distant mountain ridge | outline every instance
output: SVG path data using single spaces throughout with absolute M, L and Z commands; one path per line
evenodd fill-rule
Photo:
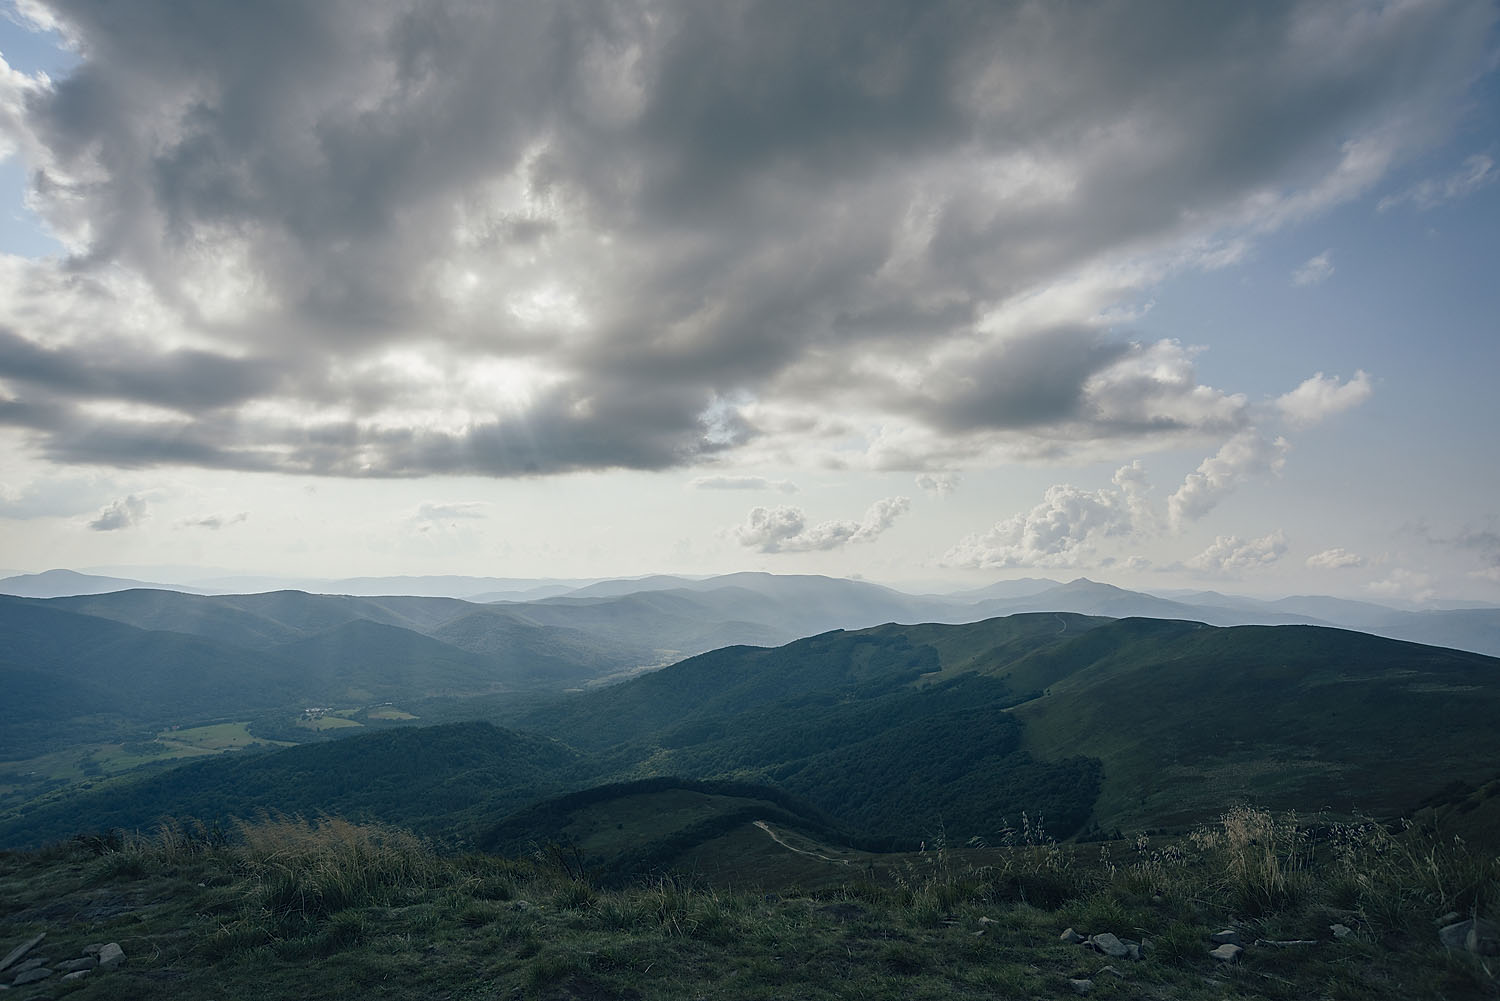
M 1184 620 L 1093 617 L 1049 611 L 955 625 L 929 624 L 828 632 L 776 648 L 732 647 L 712 651 L 621 684 L 512 708 L 497 728 L 416 729 L 276 752 L 205 760 L 176 772 L 57 799 L 0 823 L 0 845 L 65 830 L 69 824 L 147 824 L 158 815 L 220 816 L 238 809 L 307 809 L 322 798 L 353 815 L 441 825 L 472 838 L 530 802 L 608 784 L 650 778 L 746 782 L 772 787 L 810 804 L 871 845 L 913 846 L 942 832 L 955 839 L 998 837 L 1024 813 L 1054 836 L 1192 826 L 1239 800 L 1282 809 L 1385 816 L 1410 808 L 1457 781 L 1476 788 L 1494 776 L 1493 721 L 1500 713 L 1500 660 L 1319 626 L 1212 626 Z M 369 657 L 392 627 L 363 622 L 351 626 L 357 658 Z M 475 796 L 499 760 L 512 762 L 506 793 Z M 608 812 L 592 816 L 578 835 L 613 839 Z M 525 837 L 568 834 L 528 820 Z M 128 626 L 102 622 L 115 649 Z
M 571 581 L 449 576 L 329 579 L 304 584 L 325 595 L 379 599 L 428 599 L 504 605 L 538 625 L 597 631 L 609 623 L 633 623 L 634 641 L 683 656 L 735 643 L 778 644 L 833 628 L 862 628 L 887 622 L 964 622 L 1029 611 L 1070 611 L 1092 616 L 1177 618 L 1220 626 L 1298 624 L 1333 626 L 1500 656 L 1500 609 L 1456 602 L 1425 610 L 1404 610 L 1371 602 L 1317 595 L 1297 595 L 1268 600 L 1203 591 L 1139 592 L 1083 578 L 1062 583 L 1044 578 L 1022 578 L 949 594 L 911 594 L 871 582 L 816 576 L 744 572 L 698 578 L 671 574 Z M 192 588 L 55 570 L 0 579 L 0 593 L 37 597 L 64 597 L 142 589 L 223 596 L 230 585 L 246 585 L 236 594 L 286 592 L 274 578 L 219 578 Z M 388 612 L 363 615 L 393 625 Z M 128 616 L 100 611 L 128 622 Z

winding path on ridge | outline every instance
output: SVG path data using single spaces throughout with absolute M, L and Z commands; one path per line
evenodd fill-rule
M 848 866 L 852 864 L 849 859 L 837 859 L 815 852 L 809 851 L 792 846 L 782 839 L 765 821 L 758 820 L 754 822 L 754 826 L 764 831 L 775 843 L 792 852 L 832 863 Z

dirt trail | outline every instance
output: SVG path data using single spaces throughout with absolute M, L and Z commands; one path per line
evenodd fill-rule
M 775 842 L 782 847 L 792 852 L 832 863 L 848 866 L 852 864 L 849 859 L 837 859 L 815 852 L 809 851 L 792 846 L 782 839 L 765 821 L 754 821 L 754 825 L 762 830 Z

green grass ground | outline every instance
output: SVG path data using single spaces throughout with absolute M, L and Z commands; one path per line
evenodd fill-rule
M 440 857 L 410 834 L 344 822 L 271 819 L 242 827 L 233 841 L 171 825 L 148 837 L 116 842 L 71 843 L 33 854 L 0 854 L 0 950 L 46 930 L 45 956 L 74 955 L 90 942 L 117 941 L 129 957 L 123 969 L 67 985 L 48 980 L 13 997 L 142 999 L 273 998 L 810 999 L 1069 998 L 1073 979 L 1090 979 L 1090 997 L 1160 999 L 1475 999 L 1500 996 L 1483 959 L 1439 948 L 1432 919 L 1443 908 L 1492 907 L 1500 876 L 1496 861 L 1364 826 L 1315 837 L 1279 818 L 1246 809 L 1180 843 L 1080 847 L 1075 851 L 1043 843 L 1013 847 L 979 868 L 938 850 L 892 865 L 878 878 L 855 877 L 817 888 L 720 885 L 660 874 L 620 890 L 599 890 L 564 862 L 484 856 Z M 1112 960 L 1058 938 L 1065 927 L 1152 942 L 1142 961 Z M 1232 919 L 1246 939 L 1312 939 L 1317 944 L 1283 948 L 1252 944 L 1241 962 L 1227 965 L 1208 956 L 1209 936 Z M 1339 942 L 1328 931 L 1336 920 L 1355 932 Z

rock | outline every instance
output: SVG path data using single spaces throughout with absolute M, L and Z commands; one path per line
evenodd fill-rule
M 67 973 L 92 969 L 99 964 L 95 956 L 86 956 L 81 958 L 67 961 L 57 964 L 53 967 L 60 972 Z
M 1451 911 L 1434 920 L 1435 925 L 1442 927 L 1452 924 L 1460 920 L 1462 916 L 1458 911 Z
M 14 987 L 18 987 L 27 984 L 38 982 L 52 976 L 54 971 L 46 967 L 38 967 L 26 971 L 15 977 L 10 984 Z
M 1242 941 L 1238 931 L 1231 928 L 1220 931 L 1210 936 L 1212 942 L 1217 945 L 1230 944 L 1238 946 L 1242 945 Z
M 1069 979 L 1069 985 L 1076 994 L 1085 995 L 1089 993 L 1093 986 L 1093 981 L 1089 979 Z
M 1099 970 L 1096 975 L 1107 973 L 1113 974 L 1113 975 L 1122 979 L 1125 979 L 1125 974 L 1115 967 L 1111 965 L 1106 965 Z
M 1087 941 L 1097 950 L 1113 958 L 1125 958 L 1129 953 L 1128 947 L 1117 937 L 1111 933 L 1106 932 L 1094 935 Z
M 1335 939 L 1340 940 L 1345 939 L 1353 935 L 1353 930 L 1347 926 L 1341 923 L 1335 923 L 1329 927 Z
M 1236 962 L 1244 951 L 1241 946 L 1231 943 L 1223 943 L 1212 950 L 1208 953 L 1215 958 L 1228 963 Z
M 61 978 L 64 981 L 74 981 L 86 978 L 90 973 L 91 969 L 81 969 L 67 973 Z
M 1441 928 L 1438 933 L 1440 941 L 1447 949 L 1464 950 L 1482 955 L 1500 955 L 1500 927 L 1494 922 L 1483 919 L 1468 919 Z
M 1084 937 L 1076 932 L 1072 927 L 1069 927 L 1060 934 L 1060 940 L 1069 944 L 1080 944 L 1086 941 Z
M 1493 956 L 1500 955 L 1500 927 L 1493 922 L 1482 919 L 1473 920 L 1465 938 L 1465 950 L 1480 955 Z
M 104 947 L 102 943 L 92 943 L 85 946 L 82 952 L 86 955 L 97 955 Z
M 23 962 L 15 966 L 11 973 L 17 974 L 29 971 L 47 965 L 47 959 L 40 957 L 34 957 Z
M 126 957 L 118 943 L 108 943 L 101 948 L 98 954 L 98 960 L 100 968 L 109 969 L 124 963 Z
M 0 962 L 0 971 L 6 970 L 23 957 L 46 937 L 46 932 L 41 932 L 13 949 Z
M 1447 925 L 1439 929 L 1438 934 L 1441 944 L 1448 949 L 1461 950 L 1466 947 L 1466 941 L 1472 922 L 1466 920 Z

